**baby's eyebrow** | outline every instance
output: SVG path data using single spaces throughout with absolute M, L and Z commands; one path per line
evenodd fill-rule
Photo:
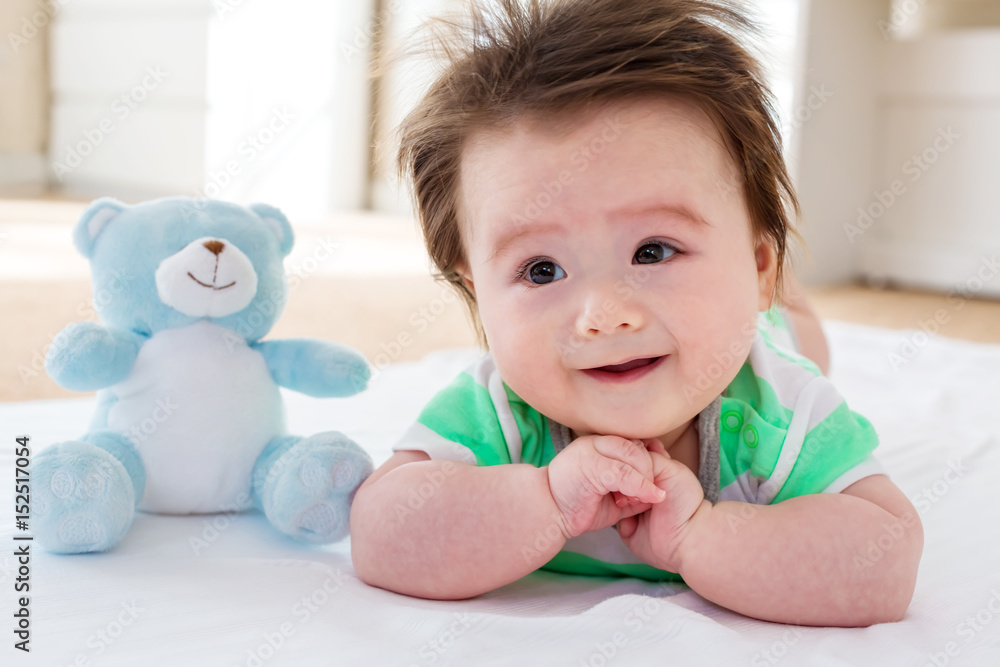
M 653 215 L 665 216 L 683 219 L 701 226 L 711 226 L 711 223 L 697 212 L 682 204 L 668 203 L 658 203 L 654 204 L 620 208 L 610 212 L 609 217 L 613 219 L 618 218 L 632 218 Z
M 530 226 L 520 225 L 515 225 L 515 231 L 500 237 L 494 245 L 493 251 L 488 261 L 492 262 L 506 250 L 516 241 L 528 235 L 550 232 L 558 232 L 563 230 L 563 226 L 552 223 L 538 223 Z

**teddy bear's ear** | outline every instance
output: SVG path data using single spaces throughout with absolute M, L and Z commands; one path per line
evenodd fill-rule
M 249 206 L 269 227 L 275 235 L 279 242 L 279 246 L 283 256 L 287 256 L 290 252 L 294 242 L 294 238 L 291 226 L 285 215 L 277 208 L 267 204 L 257 203 Z
M 127 208 L 126 204 L 110 197 L 94 200 L 85 211 L 78 222 L 73 233 L 73 241 L 75 246 L 82 255 L 87 258 L 91 257 L 94 244 L 97 238 L 109 222 Z

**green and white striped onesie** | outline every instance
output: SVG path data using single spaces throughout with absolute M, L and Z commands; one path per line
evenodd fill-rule
M 866 476 L 885 472 L 871 453 L 877 446 L 877 435 L 868 420 L 850 410 L 841 396 L 812 362 L 774 342 L 792 334 L 776 309 L 762 316 L 747 360 L 725 391 L 698 416 L 700 447 L 699 479 L 709 502 L 736 501 L 765 505 L 808 494 L 839 492 Z M 501 379 L 489 354 L 468 368 L 428 403 L 415 423 L 392 449 L 425 451 L 432 459 L 449 459 L 481 466 L 517 463 L 545 466 L 571 441 L 570 429 L 545 417 L 523 401 Z M 613 527 L 575 537 L 544 568 L 568 573 L 604 576 L 628 575 L 653 580 L 682 580 L 678 575 L 644 564 L 628 550 Z

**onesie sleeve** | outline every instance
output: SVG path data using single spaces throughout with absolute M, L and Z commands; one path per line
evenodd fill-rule
M 727 464 L 723 482 L 733 485 L 719 494 L 722 499 L 737 499 L 758 504 L 772 504 L 794 497 L 825 492 L 837 493 L 864 477 L 885 472 L 872 454 L 878 444 L 877 434 L 868 419 L 852 410 L 830 381 L 807 359 L 776 346 L 766 337 L 757 337 L 748 360 L 724 395 L 720 420 L 721 445 Z
M 417 420 L 393 447 L 393 451 L 412 450 L 424 451 L 433 459 L 446 459 L 460 461 L 474 465 L 486 466 L 520 462 L 521 436 L 518 423 L 511 411 L 509 391 L 501 381 L 490 356 L 486 356 L 461 373 L 446 387 L 435 395 L 421 412 Z
M 854 482 L 871 475 L 885 472 L 872 454 L 878 444 L 878 437 L 871 423 L 864 417 L 850 409 L 842 397 L 825 377 L 816 377 L 802 392 L 775 468 L 768 480 L 758 489 L 763 499 L 772 498 L 767 502 L 776 503 L 793 497 L 824 492 L 838 493 Z

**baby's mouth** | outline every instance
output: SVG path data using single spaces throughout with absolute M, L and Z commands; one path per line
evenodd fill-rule
M 655 371 L 669 355 L 639 358 L 629 360 L 625 362 L 582 370 L 584 374 L 602 383 L 621 384 L 626 384 L 639 379 Z
M 628 361 L 620 364 L 610 365 L 594 368 L 590 370 L 612 373 L 624 373 L 642 367 L 654 364 L 664 357 L 660 356 L 659 357 L 639 358 Z

